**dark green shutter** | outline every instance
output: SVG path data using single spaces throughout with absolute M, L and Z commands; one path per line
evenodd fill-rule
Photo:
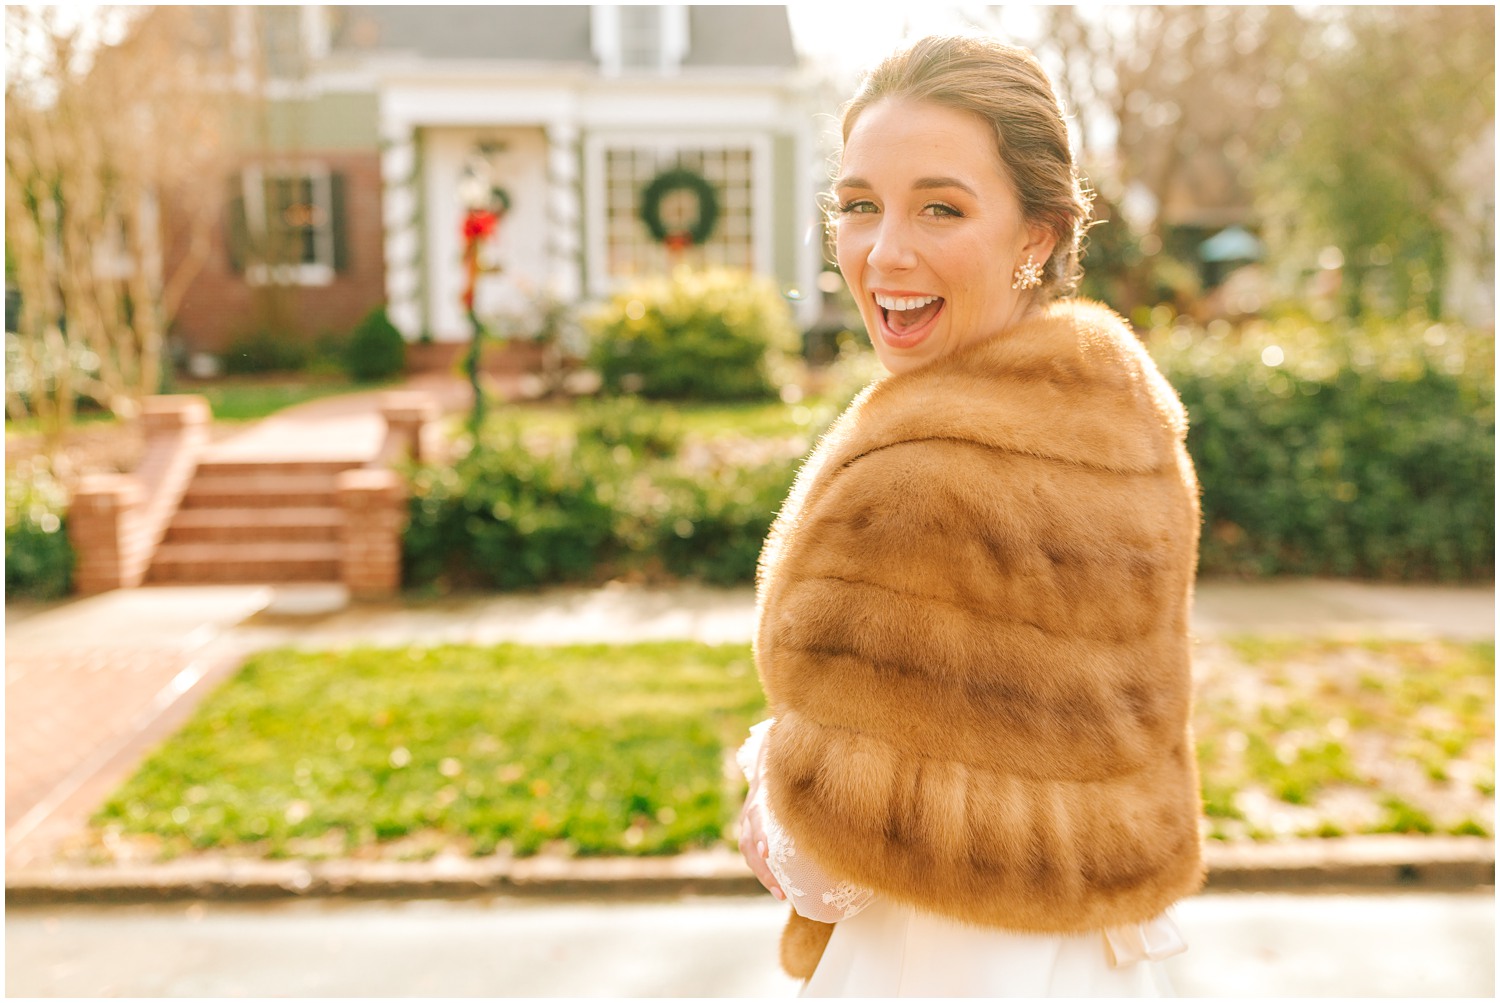
M 331 219 L 333 243 L 333 264 L 336 273 L 346 272 L 349 266 L 349 252 L 345 203 L 345 175 L 341 172 L 332 172 L 330 176 L 331 202 Z
M 238 274 L 244 274 L 249 248 L 249 237 L 241 174 L 236 174 L 230 180 L 227 192 L 227 201 L 226 242 L 231 270 Z

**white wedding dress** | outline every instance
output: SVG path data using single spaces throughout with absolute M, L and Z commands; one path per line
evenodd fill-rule
M 880 898 L 870 889 L 834 880 L 796 847 L 758 793 L 752 809 L 760 811 L 767 843 L 770 868 L 795 911 L 807 918 L 836 924 L 819 965 L 800 993 L 803 997 L 1018 996 L 1110 996 L 1157 997 L 1174 995 L 1160 961 L 1186 949 L 1182 936 L 1168 914 L 1141 924 L 1082 934 L 1030 934 L 970 925 Z M 738 753 L 739 766 L 752 781 L 760 768 L 763 740 L 772 721 L 758 723 Z

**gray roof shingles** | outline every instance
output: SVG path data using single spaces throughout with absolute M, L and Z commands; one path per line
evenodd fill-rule
M 586 5 L 472 6 L 353 5 L 328 7 L 333 17 L 332 46 L 334 53 L 347 54 L 378 51 L 410 52 L 429 59 L 474 59 L 536 62 L 593 63 L 590 8 Z M 689 11 L 690 46 L 683 66 L 697 68 L 730 67 L 792 68 L 797 63 L 788 18 L 784 6 L 690 6 Z

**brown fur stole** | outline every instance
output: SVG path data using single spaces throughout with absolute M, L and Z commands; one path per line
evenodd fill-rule
M 903 903 L 972 923 L 1031 932 L 1083 932 L 1152 918 L 1201 885 L 1198 788 L 1190 729 L 1189 613 L 1198 539 L 1197 485 L 1184 446 L 1186 419 L 1177 397 L 1123 321 L 1101 304 L 1072 300 L 1052 304 L 1008 332 L 867 388 L 823 439 L 801 473 L 763 549 L 758 585 L 757 665 L 776 721 L 768 737 L 764 778 L 770 804 L 800 848 L 834 873 Z M 806 977 L 817 963 L 828 933 L 793 922 L 782 947 L 788 970 Z

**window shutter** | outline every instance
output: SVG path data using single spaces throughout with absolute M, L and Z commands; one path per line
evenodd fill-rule
M 249 235 L 241 174 L 234 174 L 228 186 L 226 240 L 230 268 L 234 273 L 241 274 L 245 272 L 249 248 Z
M 343 172 L 334 171 L 330 175 L 331 220 L 333 249 L 333 266 L 336 273 L 346 272 L 349 266 L 349 250 L 347 234 L 347 220 L 345 206 L 345 176 Z

